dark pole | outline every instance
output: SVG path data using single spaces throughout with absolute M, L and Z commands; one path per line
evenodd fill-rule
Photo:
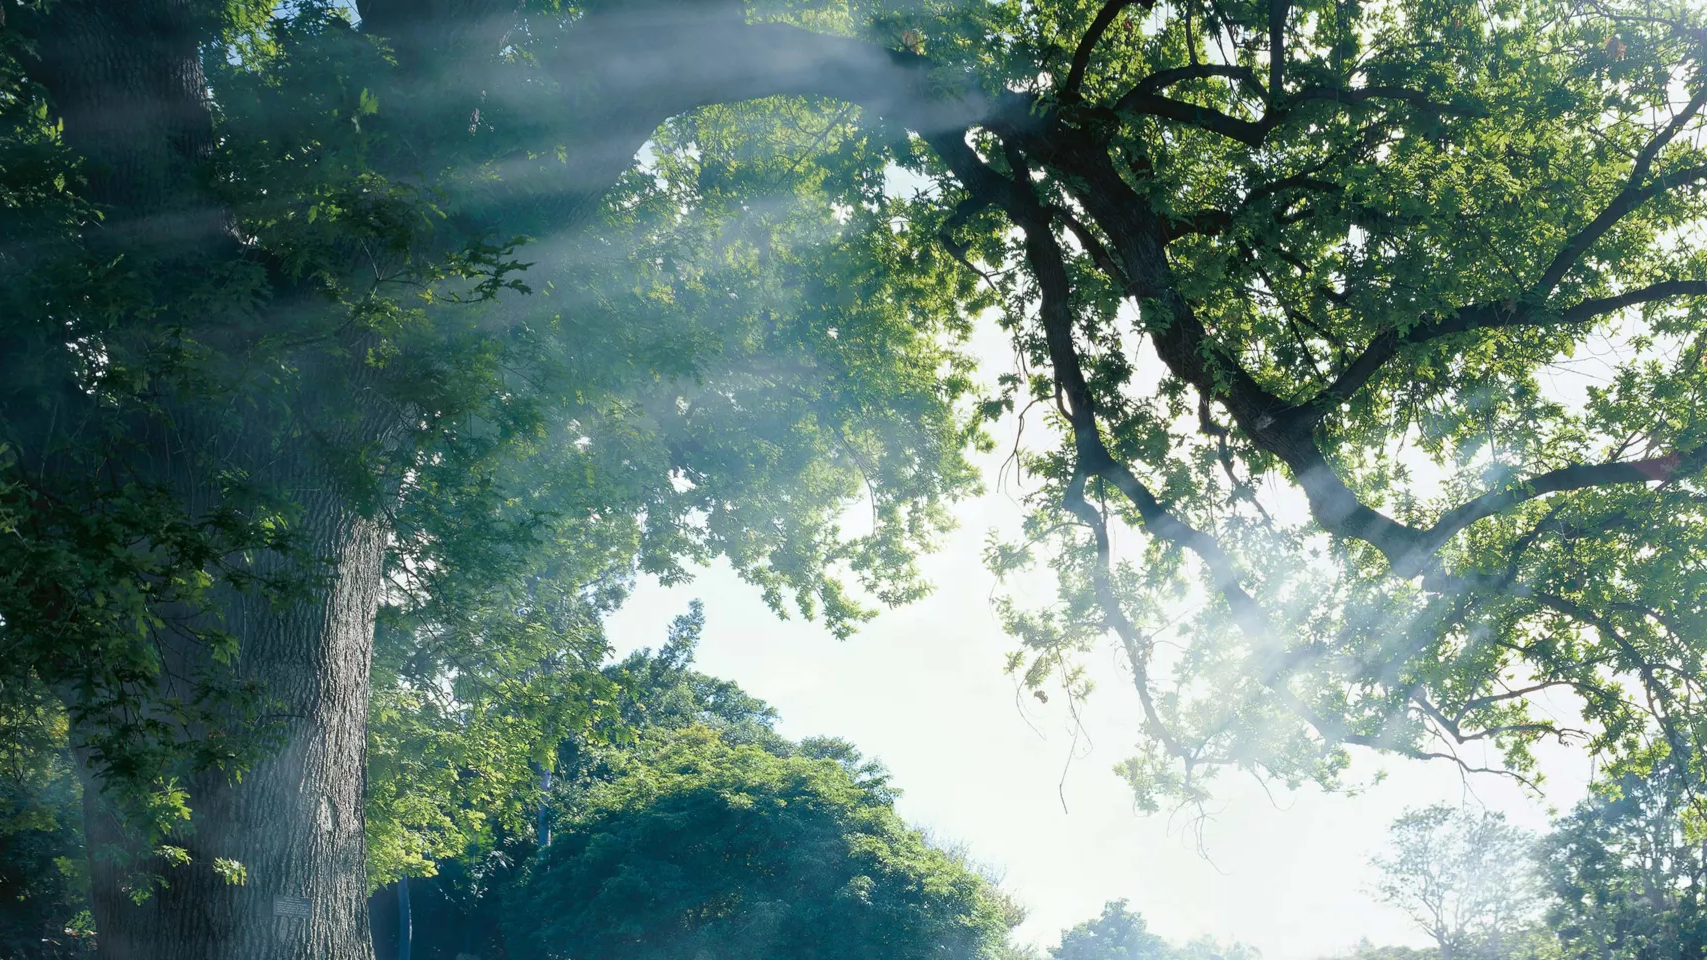
M 410 896 L 407 876 L 402 876 L 398 882 L 399 927 L 398 960 L 411 960 L 411 942 L 412 930 Z

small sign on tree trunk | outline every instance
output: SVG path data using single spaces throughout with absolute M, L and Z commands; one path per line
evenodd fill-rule
M 306 919 L 312 916 L 312 905 L 310 899 L 306 897 L 295 897 L 278 895 L 273 898 L 273 916 L 278 917 L 301 918 Z

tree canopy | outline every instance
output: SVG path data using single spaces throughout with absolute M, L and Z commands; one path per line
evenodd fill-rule
M 1199 799 L 1217 768 L 1246 768 L 1286 782 L 1337 782 L 1351 745 L 1451 758 L 1465 745 L 1496 745 L 1504 769 L 1527 776 L 1537 739 L 1562 738 L 1617 758 L 1646 736 L 1691 737 L 1700 608 L 1693 375 L 1701 273 L 1697 246 L 1679 241 L 1700 218 L 1701 29 L 1689 7 L 1653 14 L 1603 8 L 1406 3 L 1352 8 L 1281 3 L 1147 12 L 1121 4 L 1052 10 L 1018 46 L 1041 65 L 1059 50 L 1065 81 L 998 97 L 975 138 L 937 137 L 945 194 L 971 224 L 1000 210 L 999 227 L 972 248 L 1006 273 L 1007 323 L 1039 376 L 1009 379 L 1007 405 L 1035 405 L 1058 423 L 1063 442 L 1027 464 L 1043 483 L 1031 536 L 1066 553 L 1059 606 L 1010 614 L 1033 680 L 1111 630 L 1128 653 L 1150 746 L 1126 768 L 1141 798 Z M 1547 389 L 1548 369 L 1609 336 L 1624 348 L 1615 378 L 1574 398 Z M 1555 721 L 1530 706 L 1543 690 L 1575 698 L 1584 724 Z M 1187 581 L 1204 602 L 1177 623 L 1173 611 Z M 1026 561 L 1024 544 L 993 550 L 998 570 Z M 1118 551 L 1112 538 L 1123 528 L 1140 534 Z M 1164 637 L 1187 650 L 1157 659 Z
M 626 758 L 614 777 L 591 788 L 559 821 L 558 834 L 517 907 L 517 927 L 525 931 L 526 956 L 609 958 L 724 957 L 996 957 L 1018 915 L 989 882 L 948 854 L 933 848 L 894 815 L 884 782 L 861 781 L 833 757 L 817 756 L 809 743 L 798 755 L 781 757 L 752 745 L 730 744 L 708 729 L 693 727 L 651 739 Z
M 1566 957 L 1689 958 L 1707 956 L 1707 864 L 1703 863 L 1698 789 L 1681 782 L 1677 768 L 1666 766 L 1643 775 L 1632 771 L 1605 784 L 1560 823 L 1543 842 L 1543 877 L 1554 899 L 1547 920 L 1564 944 Z
M 604 710 L 600 621 L 637 571 L 680 579 L 687 564 L 725 556 L 775 605 L 849 631 L 876 602 L 902 602 L 922 590 L 908 557 L 948 521 L 941 505 L 975 482 L 961 455 L 972 430 L 955 402 L 969 385 L 957 351 L 971 280 L 903 249 L 880 210 L 837 205 L 873 191 L 884 161 L 843 119 L 780 106 L 722 114 L 744 134 L 741 159 L 699 150 L 694 116 L 654 136 L 653 170 L 612 177 L 591 209 L 531 191 L 565 161 L 529 118 L 543 53 L 576 12 L 548 4 L 520 11 L 540 46 L 481 47 L 498 36 L 378 8 L 361 13 L 327 4 L 165 4 L 156 20 L 128 5 L 43 3 L 15 10 L 6 30 L 5 430 L 0 487 L 0 628 L 19 697 L 58 696 L 78 760 L 106 800 L 104 849 L 133 851 L 94 877 L 121 904 L 125 877 L 171 869 L 177 878 L 148 909 L 165 916 L 176 897 L 227 899 L 231 925 L 247 914 L 218 887 L 246 877 L 274 896 L 349 900 L 367 886 L 429 865 L 500 822 L 518 822 L 542 751 Z M 331 816 L 334 854 L 291 856 L 278 846 Z M 128 29 L 156 39 L 134 49 L 178 66 L 101 59 Z M 231 826 L 230 812 L 250 803 L 238 821 L 300 824 L 265 837 Z M 871 523 L 846 531 L 840 513 L 855 497 L 868 500 Z M 440 84 L 489 83 L 478 108 Z M 137 86 L 181 67 L 188 91 Z M 342 951 L 307 923 L 301 950 Z M 298 792 L 306 768 L 326 782 Z
M 1533 777 L 1538 740 L 1580 743 L 1613 765 L 1699 762 L 1702 707 L 1701 306 L 1707 19 L 1689 2 L 969 0 L 363 1 L 7 0 L 0 47 L 0 667 L 8 709 L 42 703 L 99 803 L 92 808 L 90 870 L 102 934 L 144 952 L 193 914 L 211 933 L 185 956 L 336 956 L 360 949 L 366 888 L 526 818 L 536 763 L 612 709 L 599 623 L 639 571 L 679 580 L 694 563 L 725 557 L 779 611 L 819 617 L 844 636 L 878 603 L 903 603 L 924 591 L 912 560 L 951 520 L 947 505 L 977 485 L 965 455 L 1004 414 L 1044 421 L 1015 459 L 1034 484 L 1025 542 L 991 544 L 990 566 L 1004 576 L 1042 557 L 1060 580 L 1055 604 L 1002 604 L 1023 682 L 1086 689 L 1081 656 L 1112 636 L 1144 712 L 1140 753 L 1122 767 L 1143 806 L 1205 803 L 1220 770 L 1335 787 L 1357 746 Z M 1008 334 L 1017 368 L 983 390 L 961 345 L 980 319 Z M 1561 390 L 1552 371 L 1610 349 L 1605 382 Z

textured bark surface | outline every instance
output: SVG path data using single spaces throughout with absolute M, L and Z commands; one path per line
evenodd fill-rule
M 226 218 L 206 194 L 204 172 L 214 143 L 206 82 L 199 58 L 195 0 L 68 0 L 48 6 L 46 16 L 27 19 L 23 28 L 39 36 L 31 72 L 49 90 L 64 126 L 66 140 L 83 159 L 89 198 L 107 210 L 106 228 L 115 241 L 156 245 L 202 243 L 219 235 Z
M 368 416 L 360 362 L 339 369 L 307 367 L 291 405 L 294 423 L 276 423 L 278 407 L 255 403 L 251 422 L 236 422 L 191 397 L 138 422 L 133 451 L 116 472 L 167 486 L 193 518 L 221 506 L 219 483 L 204 465 L 217 462 L 240 470 L 258 486 L 298 507 L 296 549 L 287 554 L 260 551 L 250 560 L 250 574 L 307 577 L 312 585 L 282 604 L 264 591 L 223 590 L 214 609 L 190 612 L 189 619 L 237 638 L 237 679 L 258 684 L 270 747 L 239 777 L 221 769 L 201 773 L 188 783 L 192 821 L 168 842 L 190 851 L 190 863 L 175 868 L 149 858 L 102 807 L 98 789 L 86 790 L 86 827 L 91 855 L 92 904 L 101 957 L 111 960 L 359 960 L 373 956 L 367 914 L 363 804 L 369 668 L 386 541 L 369 492 L 353 497 L 322 450 L 382 446 L 397 414 Z M 40 53 L 28 68 L 47 91 L 68 145 L 83 158 L 90 196 L 105 214 L 94 244 L 178 271 L 195 271 L 235 252 L 225 228 L 229 218 L 207 191 L 213 127 L 197 48 L 205 29 L 193 0 L 62 0 L 18 22 Z M 159 681 L 161 697 L 185 694 L 184 685 L 217 665 L 206 642 L 166 636 L 159 641 L 166 668 Z M 133 868 L 157 873 L 166 883 L 139 904 L 131 897 Z M 214 871 L 216 857 L 241 863 L 247 882 L 236 886 Z
M 220 628 L 238 639 L 237 679 L 260 689 L 261 751 L 239 778 L 222 769 L 206 772 L 189 783 L 192 818 L 169 842 L 190 852 L 190 863 L 177 867 L 138 857 L 167 884 L 141 903 L 133 902 L 122 862 L 100 856 L 103 844 L 142 853 L 99 809 L 87 809 L 94 914 L 102 960 L 363 960 L 373 956 L 367 911 L 364 805 L 366 729 L 374 624 L 383 575 L 385 528 L 342 489 L 325 459 L 258 422 L 250 432 L 211 429 L 195 410 L 182 410 L 146 444 L 156 460 L 182 466 L 167 477 L 194 515 L 218 506 L 220 491 L 194 467 L 205 460 L 203 447 L 216 444 L 278 495 L 298 505 L 299 546 L 290 553 L 257 552 L 247 570 L 260 578 L 297 578 L 304 586 L 285 604 L 268 591 L 224 589 L 217 609 L 193 613 L 196 625 Z M 162 695 L 179 679 L 218 669 L 208 643 L 185 637 L 167 648 Z M 335 443 L 381 442 L 388 434 L 383 417 L 369 417 L 319 434 Z M 213 869 L 219 857 L 243 864 L 247 881 L 235 886 Z M 296 407 L 306 419 L 328 422 L 331 418 L 305 397 Z
M 92 861 L 93 906 L 103 960 L 221 960 L 238 957 L 260 960 L 356 960 L 371 956 L 366 897 L 363 804 L 368 673 L 384 543 L 379 525 L 345 510 L 329 496 L 312 510 L 317 536 L 332 552 L 327 592 L 282 611 L 272 610 L 262 597 L 245 597 L 227 607 L 225 626 L 242 640 L 241 673 L 264 684 L 270 714 L 283 717 L 283 740 L 237 782 L 215 772 L 192 784 L 193 815 L 190 827 L 172 841 L 190 851 L 191 863 L 162 871 L 168 885 L 139 905 L 127 897 L 125 871 L 96 855 Z M 88 820 L 92 851 L 105 842 L 128 843 L 99 812 Z M 247 882 L 236 887 L 215 873 L 212 862 L 219 857 L 237 860 L 247 869 Z

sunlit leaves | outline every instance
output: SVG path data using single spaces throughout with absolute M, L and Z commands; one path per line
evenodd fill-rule
M 1200 802 L 1216 768 L 1239 768 L 1285 784 L 1340 785 L 1347 743 L 1534 775 L 1540 742 L 1578 744 L 1613 759 L 1686 734 L 1701 707 L 1698 662 L 1699 297 L 1679 294 L 1627 310 L 1568 315 L 1573 305 L 1675 279 L 1700 280 L 1701 123 L 1688 106 L 1702 84 L 1700 15 L 1695 11 L 1398 2 L 1375 5 L 1184 5 L 1120 11 L 1092 47 L 1080 47 L 1100 3 L 1046 5 L 1027 12 L 1030 61 L 1009 88 L 1037 91 L 1052 142 L 997 125 L 974 144 L 996 175 L 1024 155 L 1066 254 L 1077 362 L 1096 407 L 1096 440 L 1178 519 L 1216 539 L 1263 618 L 1236 615 L 1214 566 L 1148 537 L 1158 527 L 1094 479 L 1084 496 L 1108 524 L 1107 540 L 1061 507 L 1089 438 L 1021 458 L 1036 485 L 1030 531 L 1054 550 L 1059 593 L 1044 611 L 1004 611 L 1019 648 L 1011 666 L 1027 685 L 1047 683 L 1056 662 L 1093 649 L 1118 626 L 1146 704 L 1144 754 L 1123 768 L 1143 803 Z M 1044 406 L 1067 415 L 1034 307 L 1041 294 L 1009 225 L 980 223 L 952 238 L 989 270 L 1028 376 L 1003 380 L 986 416 Z M 1345 530 L 1344 509 L 1307 476 L 1330 469 L 1357 502 L 1421 530 L 1485 495 L 1507 503 L 1449 537 L 1428 576 L 1393 578 L 1394 553 Z M 1639 463 L 1642 478 L 1552 493 L 1528 486 L 1555 471 L 1614 461 Z M 1108 284 L 1149 256 L 1131 219 L 1152 216 L 1166 224 L 1167 272 L 1145 275 L 1138 291 Z M 1262 440 L 1262 430 L 1303 403 L 1332 403 L 1305 438 Z M 1203 325 L 1188 359 L 1153 354 L 1176 329 L 1176 294 Z M 1405 344 L 1353 390 L 1333 386 L 1384 336 Z M 1475 310 L 1532 321 L 1476 323 L 1459 335 L 1412 336 L 1420 327 Z M 1119 186 L 1091 186 L 1071 149 L 1114 160 Z M 995 546 L 986 557 L 999 575 L 1013 574 L 1039 545 Z M 1061 90 L 1067 57 L 1089 50 L 1083 87 Z M 1314 445 L 1323 463 L 1284 465 L 1292 442 Z M 1169 97 L 1168 109 L 1119 106 L 1127 93 Z M 1277 63 L 1270 11 L 1284 10 L 1284 63 Z M 1096 243 L 1130 255 L 1112 269 Z M 1100 578 L 1114 596 L 1085 601 Z M 1237 364 L 1256 386 L 1235 388 Z

